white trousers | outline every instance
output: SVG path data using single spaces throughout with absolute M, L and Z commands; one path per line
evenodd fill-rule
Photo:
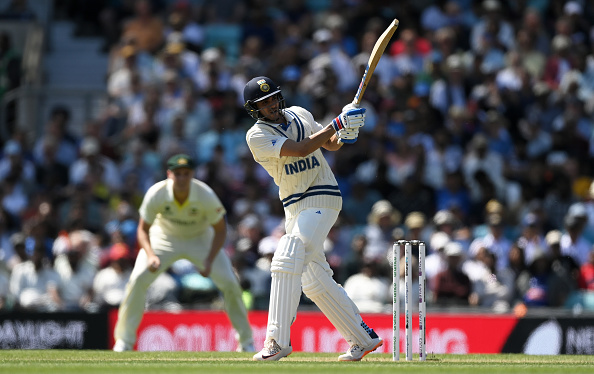
M 286 221 L 285 225 L 286 233 L 299 236 L 304 243 L 306 252 L 304 271 L 307 267 L 307 264 L 312 261 L 318 263 L 332 275 L 332 271 L 326 260 L 323 245 L 331 229 L 338 217 L 340 211 L 332 209 L 309 208 L 302 211 L 291 219 Z
M 150 233 L 150 240 L 154 252 L 160 259 L 161 265 L 158 271 L 152 273 L 148 269 L 146 252 L 141 249 L 138 255 L 128 283 L 126 287 L 125 294 L 119 309 L 117 322 L 115 327 L 114 336 L 116 340 L 122 340 L 133 347 L 136 341 L 137 330 L 144 312 L 147 289 L 160 273 L 166 270 L 176 261 L 180 259 L 187 259 L 200 268 L 208 254 L 215 231 L 211 227 L 203 235 L 188 239 L 175 238 L 165 235 L 156 227 L 152 227 Z M 210 277 L 223 296 L 227 315 L 238 334 L 240 344 L 250 343 L 252 339 L 252 331 L 247 316 L 247 312 L 242 297 L 242 291 L 238 280 L 233 270 L 231 262 L 227 255 L 221 250 L 213 262 Z
M 305 209 L 292 219 L 287 221 L 286 226 L 287 233 L 298 237 L 303 241 L 305 248 L 305 257 L 301 282 L 305 293 L 318 307 L 333 324 L 350 345 L 357 343 L 367 345 L 371 342 L 371 338 L 367 331 L 357 308 L 341 286 L 336 283 L 332 277 L 333 273 L 326 259 L 323 246 L 326 239 L 339 214 L 339 210 L 315 208 L 311 209 Z M 295 307 L 290 317 L 295 318 L 297 306 Z M 281 329 L 289 329 L 291 326 L 280 326 Z M 269 325 L 269 335 L 271 330 Z

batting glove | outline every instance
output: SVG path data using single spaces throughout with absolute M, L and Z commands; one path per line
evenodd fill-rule
M 359 109 L 359 106 L 354 104 L 352 102 L 346 105 L 342 108 L 342 112 L 348 112 L 349 110 L 358 109 Z
M 337 132 L 343 129 L 357 129 L 364 125 L 366 108 L 359 108 L 357 109 L 353 109 L 343 112 L 332 121 L 332 125 L 336 132 Z
M 339 143 L 353 144 L 357 141 L 359 133 L 359 129 L 357 128 L 349 130 L 345 129 L 341 130 L 337 133 L 339 139 L 338 140 Z

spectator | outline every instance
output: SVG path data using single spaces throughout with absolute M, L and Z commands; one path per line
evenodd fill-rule
M 374 204 L 368 216 L 368 223 L 365 229 L 365 234 L 366 244 L 364 252 L 364 258 L 370 260 L 383 260 L 387 252 L 391 247 L 392 243 L 392 231 L 400 224 L 401 218 L 401 214 L 386 200 L 380 200 Z
M 510 289 L 510 297 L 509 301 L 512 308 L 519 304 L 522 304 L 523 291 L 522 286 L 529 277 L 528 265 L 526 264 L 524 252 L 524 248 L 516 242 L 514 242 L 511 247 L 508 253 L 508 267 L 499 270 L 498 272 L 502 283 L 509 285 Z
M 198 53 L 201 49 L 203 45 L 205 37 L 205 31 L 203 26 L 194 20 L 194 12 L 193 5 L 190 1 L 183 0 L 175 2 L 167 20 L 168 21 L 164 31 L 165 33 L 165 38 L 168 39 L 171 34 L 177 33 L 181 34 L 181 41 L 191 50 Z
M 473 290 L 470 296 L 470 305 L 479 306 L 489 308 L 495 312 L 500 313 L 507 312 L 510 308 L 510 304 L 511 296 L 513 296 L 514 286 L 514 282 L 506 283 L 510 280 L 504 277 L 496 268 L 496 256 L 484 247 L 475 258 L 481 268 L 480 273 L 477 278 L 473 283 Z
M 126 244 L 122 243 L 115 243 L 108 250 L 108 266 L 98 271 L 94 279 L 92 288 L 93 290 L 93 302 L 101 309 L 118 307 L 123 299 L 125 288 L 130 276 L 132 267 L 130 257 L 130 251 Z
M 512 245 L 511 241 L 504 236 L 504 226 L 503 217 L 499 214 L 493 213 L 488 215 L 487 220 L 489 227 L 489 232 L 483 237 L 474 239 L 470 246 L 469 251 L 470 255 L 474 257 L 477 255 L 479 248 L 484 247 L 486 248 L 494 254 L 498 260 L 496 267 L 498 271 L 508 266 L 508 253 Z
M 58 140 L 53 135 L 46 135 L 41 138 L 42 142 L 40 146 L 40 153 L 41 159 L 35 163 L 35 179 L 40 188 L 50 193 L 50 195 L 59 195 L 65 186 L 66 187 L 69 181 L 68 168 L 65 164 L 61 163 L 57 160 L 57 155 L 59 144 Z
M 470 278 L 460 269 L 464 260 L 464 252 L 461 245 L 455 242 L 450 242 L 445 247 L 444 251 L 447 261 L 447 268 L 436 275 L 434 285 L 433 301 L 436 305 L 443 306 L 460 306 L 469 305 L 469 298 L 472 288 Z
M 406 235 L 406 240 L 424 240 L 424 235 L 423 230 L 425 229 L 426 221 L 425 216 L 422 212 L 414 211 L 407 215 L 405 219 L 404 224 L 407 230 Z M 418 256 L 418 252 L 416 255 Z
M 26 251 L 26 238 L 24 234 L 20 232 L 17 232 L 12 234 L 6 242 L 3 240 L 2 249 L 2 264 L 6 269 L 10 274 L 17 263 L 18 264 L 27 261 L 29 257 Z M 1 218 L 2 213 L 0 211 L 0 229 L 1 231 L 4 224 L 2 216 Z M 5 238 L 5 233 L 2 233 L 3 238 Z
M 0 158 L 0 181 L 10 177 L 16 177 L 23 185 L 29 192 L 33 186 L 32 186 L 35 182 L 35 164 L 25 157 L 25 152 L 22 145 L 17 140 L 10 140 L 5 143 L 3 150 L 3 156 L 5 157 Z
M 418 47 L 419 47 L 417 39 L 422 42 L 423 39 L 418 37 L 414 29 L 406 28 L 399 32 L 399 38 L 393 43 L 390 51 L 393 55 L 392 58 L 392 62 L 396 77 L 397 78 L 404 74 L 411 73 L 416 76 L 422 72 L 425 64 L 425 58 L 429 51 L 430 50 L 419 51 Z M 425 48 L 430 47 L 430 45 L 425 39 Z
M 520 290 L 523 296 L 523 303 L 528 307 L 542 307 L 551 305 L 550 294 L 551 296 L 550 289 L 552 283 L 552 279 L 550 265 L 550 261 L 543 252 L 537 252 L 534 256 L 532 261 L 529 266 L 529 277 L 520 284 Z
M 154 53 L 161 47 L 164 40 L 164 25 L 161 19 L 155 14 L 150 0 L 135 0 L 134 5 L 134 14 L 132 18 L 124 22 L 121 35 L 121 39 L 132 38 L 136 40 L 138 48 L 149 53 Z
M 588 257 L 588 261 L 581 266 L 579 272 L 579 288 L 585 290 L 590 291 L 594 291 L 594 250 L 591 250 Z
M 569 55 L 572 44 L 571 39 L 567 36 L 558 34 L 551 40 L 551 45 L 553 53 L 547 57 L 545 68 L 543 75 L 543 80 L 548 84 L 551 89 L 557 89 L 559 86 L 561 78 L 569 71 L 571 70 L 571 65 Z
M 443 116 L 447 115 L 450 108 L 454 106 L 459 107 L 466 107 L 470 91 L 469 84 L 466 79 L 464 62 L 460 56 L 453 54 L 446 58 L 446 68 L 444 78 L 437 79 L 431 86 L 430 100 L 432 105 L 440 111 Z
M 99 262 L 99 256 L 96 239 L 92 233 L 78 230 L 80 231 L 74 231 L 69 234 L 69 245 L 65 252 L 57 256 L 54 263 L 54 269 L 60 277 L 61 281 L 61 296 L 63 304 L 62 310 L 69 311 L 93 311 L 92 303 L 92 286 Z
M 37 165 L 43 164 L 44 158 L 45 136 L 53 137 L 57 143 L 57 148 L 55 156 L 57 162 L 67 166 L 71 164 L 78 156 L 78 138 L 70 132 L 68 128 L 71 114 L 70 109 L 61 105 L 52 108 L 49 119 L 45 126 L 44 137 L 39 138 L 35 144 L 33 151 L 34 160 Z
M 344 286 L 345 291 L 353 301 L 361 313 L 380 313 L 385 312 L 387 306 L 391 300 L 391 291 L 389 282 L 381 275 L 381 267 L 379 263 L 374 261 L 366 261 L 363 264 L 360 272 L 351 276 L 345 281 Z
M 491 38 L 497 47 L 505 51 L 512 49 L 515 43 L 514 33 L 512 25 L 503 18 L 503 11 L 501 2 L 498 0 L 485 0 L 483 3 L 483 15 L 479 21 L 472 28 L 470 37 L 470 41 L 472 49 L 475 53 L 480 53 L 482 44 L 486 38 Z
M 22 263 L 15 265 L 11 274 L 10 281 L 10 296 L 15 302 L 15 307 L 17 310 L 41 312 L 56 312 L 62 309 L 63 303 L 60 294 L 60 277 L 52 268 L 43 243 L 37 242 L 35 245 L 30 259 Z
M 309 72 L 315 76 L 326 67 L 332 70 L 337 79 L 336 88 L 339 92 L 343 92 L 356 86 L 357 81 L 355 69 L 348 55 L 343 52 L 340 47 L 336 45 L 331 31 L 325 28 L 322 28 L 315 31 L 313 35 L 313 40 L 316 44 L 316 55 L 309 63 Z
M 449 236 L 444 232 L 437 231 L 432 235 L 428 245 L 429 250 L 425 262 L 425 273 L 427 281 L 427 291 L 430 293 L 426 295 L 426 300 L 433 300 L 433 294 L 435 287 L 435 279 L 438 274 L 447 269 L 447 258 L 444 252 L 445 247 L 451 240 Z
M 550 252 L 547 247 L 547 244 L 542 232 L 542 225 L 535 213 L 528 213 L 523 218 L 521 223 L 522 225 L 522 231 L 518 239 L 519 245 L 523 247 L 525 252 L 525 260 L 527 265 L 532 262 L 533 254 L 542 251 L 548 256 Z
M 565 231 L 561 237 L 560 242 L 561 254 L 570 256 L 581 266 L 587 262 L 591 246 L 582 235 L 584 230 L 585 224 L 579 217 L 569 213 L 565 215 L 564 224 Z
M 135 46 L 131 45 L 124 45 L 118 50 L 123 62 L 122 66 L 114 69 L 109 75 L 107 81 L 107 92 L 113 99 L 124 101 L 129 108 L 129 102 L 133 100 L 131 96 L 132 96 L 134 84 L 134 80 L 138 78 L 138 83 L 143 83 L 143 77 L 137 65 L 137 51 Z M 148 77 L 144 77 L 145 81 Z
M 547 243 L 551 260 L 551 270 L 554 280 L 551 289 L 551 306 L 560 307 L 565 305 L 567 300 L 575 290 L 579 288 L 580 267 L 573 257 L 561 254 L 560 241 L 563 234 L 558 230 L 550 230 L 545 237 Z
M 98 139 L 92 137 L 88 137 L 83 140 L 80 149 L 81 157 L 72 162 L 69 170 L 70 182 L 73 185 L 79 185 L 85 183 L 89 183 L 96 193 L 96 188 L 107 188 L 113 192 L 117 192 L 121 188 L 121 183 L 115 163 L 107 157 L 100 154 L 100 147 Z

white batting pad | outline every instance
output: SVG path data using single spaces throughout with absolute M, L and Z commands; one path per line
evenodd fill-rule
M 295 315 L 298 306 L 301 293 L 301 278 L 305 256 L 305 247 L 303 242 L 298 236 L 292 235 L 284 235 L 280 240 L 271 264 L 272 280 L 269 307 L 267 337 L 273 337 L 281 347 L 285 347 L 289 346 L 290 336 L 290 326 Z
M 362 325 L 363 321 L 356 306 L 348 296 L 342 287 L 336 283 L 329 273 L 324 270 L 322 266 L 314 262 L 310 262 L 306 268 L 302 277 L 303 285 L 303 292 L 312 300 L 331 322 L 349 344 L 357 343 L 363 345 L 369 345 L 372 339 Z

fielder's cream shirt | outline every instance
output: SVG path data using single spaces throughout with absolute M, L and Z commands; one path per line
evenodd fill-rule
M 178 204 L 173 195 L 173 180 L 167 179 L 153 185 L 146 193 L 140 208 L 139 213 L 146 223 L 152 224 L 151 230 L 159 229 L 166 235 L 181 238 L 189 238 L 197 236 L 203 233 L 212 225 L 216 223 L 224 216 L 226 212 L 221 202 L 212 189 L 205 183 L 195 179 L 191 181 L 189 198 L 182 205 Z
M 246 135 L 246 140 L 256 162 L 263 166 L 279 187 L 279 195 L 284 207 L 287 218 L 291 218 L 306 208 L 329 208 L 340 210 L 342 206 L 342 199 L 337 182 L 329 165 L 323 156 L 320 148 L 305 157 L 280 157 L 281 147 L 288 138 L 298 142 L 320 130 L 324 127 L 315 121 L 311 113 L 300 107 L 294 106 L 284 110 L 287 125 L 274 124 L 260 120 L 249 129 Z

